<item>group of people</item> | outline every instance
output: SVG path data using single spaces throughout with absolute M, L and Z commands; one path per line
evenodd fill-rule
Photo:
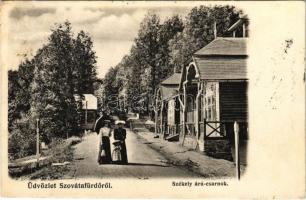
M 103 123 L 100 122 L 100 125 L 96 123 L 95 130 L 97 132 L 98 136 L 99 144 L 98 163 L 101 164 L 108 164 L 112 163 L 121 164 L 128 164 L 126 145 L 125 141 L 126 137 L 126 130 L 122 126 L 126 123 L 123 121 L 116 121 L 117 128 L 113 130 L 112 130 L 111 125 L 111 121 L 107 119 L 102 119 L 104 120 L 101 120 Z M 112 136 L 112 131 L 113 133 L 114 141 L 113 143 L 114 147 L 113 151 L 111 151 L 111 146 L 110 139 Z

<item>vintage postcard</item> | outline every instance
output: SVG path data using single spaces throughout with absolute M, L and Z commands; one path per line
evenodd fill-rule
M 109 1 L 4 1 L 0 3 L 1 93 L 1 176 L 0 181 L 1 195 L 7 197 L 163 198 L 305 198 L 305 3 L 301 1 L 124 1 L 117 2 Z

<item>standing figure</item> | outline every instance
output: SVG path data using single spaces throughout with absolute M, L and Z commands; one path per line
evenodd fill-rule
M 100 164 L 107 164 L 111 163 L 111 154 L 110 141 L 111 133 L 110 122 L 109 120 L 105 120 L 104 122 L 104 126 L 99 130 L 99 145 L 98 162 Z
M 128 162 L 126 146 L 125 140 L 126 138 L 126 131 L 123 127 L 123 125 L 126 123 L 123 121 L 117 121 L 118 129 L 117 127 L 114 131 L 114 139 L 120 142 L 120 147 L 121 159 L 121 163 L 123 164 L 127 164 Z
M 101 127 L 102 128 L 104 126 L 105 120 L 109 120 L 110 122 L 110 117 L 104 112 L 100 112 L 100 114 L 99 112 L 100 116 L 96 121 L 94 126 L 94 130 L 98 135 Z

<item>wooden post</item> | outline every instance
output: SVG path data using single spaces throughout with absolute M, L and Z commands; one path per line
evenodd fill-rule
M 170 135 L 170 129 L 171 131 L 170 126 L 168 123 L 167 131 L 167 135 Z M 166 138 L 165 134 L 164 137 L 165 138 Z
M 155 100 L 155 110 L 154 108 L 155 114 L 155 135 L 157 135 L 157 130 L 158 116 L 158 102 L 157 93 L 156 91 Z
M 206 116 L 204 116 L 204 123 L 203 121 L 204 125 L 204 136 L 203 137 L 205 141 L 206 137 Z
M 196 135 L 197 141 L 200 137 L 200 129 L 199 125 L 200 117 L 199 118 L 200 108 L 201 102 L 200 102 L 203 89 L 203 84 L 204 83 L 200 82 L 198 84 L 198 92 L 196 96 L 196 114 L 195 129 L 197 134 Z
M 202 111 L 203 119 L 203 137 L 204 149 L 205 147 L 206 131 L 206 117 L 207 117 L 205 112 L 206 108 L 206 86 L 207 82 L 205 81 L 203 81 L 203 83 L 202 88 L 203 88 L 202 92 L 203 96 L 201 97 L 203 97 L 202 102 L 203 100 L 203 113 Z
M 159 111 L 155 110 L 155 135 L 157 135 L 157 126 L 158 116 L 158 112 Z
M 216 82 L 215 98 L 216 115 L 216 121 L 220 121 L 220 82 Z
M 196 136 L 196 140 L 198 140 L 199 132 L 199 127 L 198 129 L 199 123 L 199 106 L 200 108 L 199 104 L 199 100 L 198 102 L 200 89 L 199 82 L 197 86 L 198 90 L 196 95 L 195 104 L 196 108 L 194 109 L 196 109 L 195 118 L 195 126 Z
M 37 162 L 39 161 L 40 153 L 40 145 L 39 130 L 39 119 L 40 118 L 36 119 L 36 152 Z
M 85 101 L 85 130 L 87 127 L 87 101 Z
M 234 123 L 234 127 L 235 143 L 235 156 L 236 170 L 236 174 L 239 181 L 240 178 L 240 165 L 239 150 L 239 125 L 236 120 Z
M 181 99 L 181 95 L 179 95 L 178 98 L 180 105 L 181 110 L 182 108 L 182 112 L 180 110 L 180 117 L 182 113 L 183 114 L 184 114 L 185 105 L 182 101 Z M 184 115 L 182 116 L 182 120 L 180 120 L 180 123 L 178 129 L 179 127 L 179 134 L 181 134 L 179 135 L 183 134 L 183 128 L 181 128 L 185 126 L 183 126 L 184 120 L 185 120 Z M 180 137 L 182 136 L 180 136 L 178 136 Z
M 246 27 L 244 22 L 242 26 L 243 28 L 243 37 L 246 37 Z
M 186 90 L 186 86 L 184 82 L 183 87 L 183 101 L 184 105 L 183 110 L 183 125 L 182 130 L 183 138 L 182 145 L 184 145 L 185 136 L 186 132 L 185 134 L 186 130 L 186 111 L 187 101 Z
M 161 114 L 160 118 L 161 130 L 161 134 L 163 134 L 163 115 L 164 103 L 162 99 L 161 106 Z
M 166 134 L 169 133 L 169 126 L 168 122 L 169 124 L 168 119 L 168 110 L 169 104 L 167 101 L 165 108 L 166 107 L 167 116 L 166 114 L 167 118 L 165 118 L 166 122 L 164 127 L 163 130 L 163 139 L 167 138 L 166 137 Z
M 216 40 L 217 36 L 217 29 L 216 20 L 214 23 L 214 37 Z

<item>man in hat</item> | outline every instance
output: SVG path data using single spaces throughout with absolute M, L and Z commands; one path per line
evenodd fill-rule
M 110 119 L 109 115 L 105 112 L 100 112 L 100 116 L 96 121 L 94 126 L 94 130 L 98 135 L 100 130 L 104 125 L 104 121 L 106 120 L 110 120 Z
M 128 162 L 126 146 L 125 140 L 126 138 L 126 131 L 123 127 L 123 125 L 126 123 L 123 121 L 118 120 L 120 121 L 116 121 L 117 126 L 118 126 L 114 131 L 114 139 L 120 141 L 121 143 L 121 151 L 120 149 L 121 154 L 122 164 L 127 164 Z

